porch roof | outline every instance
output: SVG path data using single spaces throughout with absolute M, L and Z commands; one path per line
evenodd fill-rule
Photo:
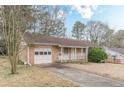
M 45 36 L 41 34 L 35 34 L 29 33 L 25 33 L 24 35 L 24 39 L 27 44 L 33 44 L 48 45 L 55 45 L 67 47 L 88 47 L 90 44 L 90 42 L 85 40 L 78 40 L 66 38 L 62 38 L 51 36 Z

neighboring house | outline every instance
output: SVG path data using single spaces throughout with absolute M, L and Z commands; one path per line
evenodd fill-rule
M 108 61 L 107 59 L 108 62 L 119 63 L 124 63 L 124 48 L 105 48 L 105 50 L 108 55 Z
M 23 61 L 27 62 L 31 64 L 40 64 L 45 63 L 62 62 L 66 62 L 74 60 L 74 61 L 83 60 L 87 61 L 88 50 L 89 46 L 89 42 L 84 40 L 77 40 L 64 38 L 60 38 L 51 36 L 45 36 L 40 34 L 36 34 L 26 33 L 24 36 L 24 38 L 22 42 L 21 43 L 21 49 L 23 49 L 20 55 L 20 59 Z

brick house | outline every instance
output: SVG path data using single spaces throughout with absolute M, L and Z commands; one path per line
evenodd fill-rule
M 21 46 L 22 52 L 20 54 L 20 59 L 25 62 L 29 64 L 35 64 L 50 63 L 59 62 L 63 62 L 82 60 L 87 60 L 88 49 L 89 47 L 89 42 L 84 40 L 77 40 L 73 39 L 61 38 L 50 36 L 46 36 L 39 34 L 25 33 L 24 36 L 23 41 L 22 39 Z

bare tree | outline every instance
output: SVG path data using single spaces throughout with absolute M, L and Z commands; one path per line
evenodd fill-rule
M 1 6 L 0 9 L 0 15 L 2 26 L 2 32 L 4 39 L 8 54 L 9 60 L 11 64 L 11 73 L 14 74 L 16 73 L 17 63 L 19 60 L 19 55 L 20 49 L 19 49 L 22 37 L 23 37 L 23 35 L 28 28 L 30 27 L 31 19 L 31 10 L 32 6 Z
M 64 22 L 64 13 L 60 10 L 60 6 L 39 6 L 38 10 L 39 8 L 41 10 L 39 14 L 39 19 L 38 17 L 39 21 L 40 33 L 47 35 L 61 36 L 65 36 L 65 32 L 66 30 Z
M 104 44 L 105 44 L 105 42 L 109 39 L 113 32 L 113 30 L 112 30 L 108 27 L 109 26 L 99 21 L 92 21 L 88 22 L 88 23 L 85 30 L 86 34 L 87 35 L 85 35 L 88 40 L 90 40 L 93 46 L 100 46 Z
M 124 48 L 124 30 L 120 30 L 112 34 L 111 38 L 109 39 L 106 45 L 106 46 L 110 47 L 123 48 Z

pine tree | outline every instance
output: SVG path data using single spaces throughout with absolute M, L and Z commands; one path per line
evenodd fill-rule
M 72 32 L 72 37 L 77 38 L 75 39 L 81 40 L 82 39 L 83 31 L 85 27 L 85 25 L 79 21 L 76 21 L 74 24 Z

